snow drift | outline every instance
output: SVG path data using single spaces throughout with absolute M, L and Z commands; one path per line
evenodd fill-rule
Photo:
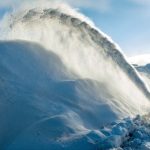
M 62 10 L 50 8 L 52 9 L 31 9 L 18 14 L 12 17 L 8 28 L 1 28 L 1 32 L 4 36 L 1 37 L 0 48 L 0 114 L 1 121 L 0 128 L 0 149 L 14 150 L 25 149 L 64 149 L 74 149 L 82 149 L 83 142 L 86 149 L 93 149 L 96 141 L 101 138 L 102 134 L 99 130 L 101 126 L 123 117 L 128 116 L 132 116 L 138 113 L 142 114 L 147 112 L 149 108 L 149 101 L 150 95 L 149 91 L 137 72 L 126 60 L 122 53 L 118 48 L 107 36 L 79 17 L 62 12 Z M 92 142 L 96 137 L 95 142 Z

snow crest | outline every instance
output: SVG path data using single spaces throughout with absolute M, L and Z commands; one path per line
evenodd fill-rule
M 35 42 L 38 42 L 49 50 L 57 54 L 68 69 L 72 71 L 81 78 L 88 78 L 96 80 L 110 84 L 110 81 L 108 79 L 112 78 L 110 87 L 115 83 L 119 75 L 123 78 L 131 78 L 129 79 L 120 79 L 124 82 L 127 82 L 128 84 L 132 83 L 128 80 L 132 80 L 136 85 L 134 88 L 138 87 L 146 96 L 150 97 L 149 91 L 142 80 L 139 75 L 133 67 L 129 65 L 121 51 L 119 47 L 107 36 L 99 30 L 95 28 L 93 24 L 86 20 L 82 15 L 71 13 L 71 15 L 61 12 L 62 10 L 58 8 L 52 8 L 48 9 L 33 9 L 24 11 L 18 14 L 12 18 L 6 32 L 5 36 L 1 39 L 14 40 L 18 39 Z M 122 89 L 122 85 L 115 86 L 119 88 L 118 90 Z M 99 68 L 106 68 L 102 70 Z M 127 75 L 120 75 L 125 73 Z M 128 89 L 130 87 L 124 87 Z M 133 84 L 129 86 L 134 86 Z

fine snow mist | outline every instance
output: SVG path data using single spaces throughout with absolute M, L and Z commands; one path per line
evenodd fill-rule
M 50 5 L 44 6 L 39 7 L 31 9 L 31 6 L 25 5 L 28 9 L 27 8 L 23 11 L 16 11 L 15 14 L 5 18 L 4 20 L 9 20 L 9 24 L 6 25 L 3 20 L 3 27 L 1 28 L 1 32 L 3 36 L 0 38 L 3 40 L 23 40 L 40 43 L 43 46 L 48 50 L 54 53 L 60 57 L 63 63 L 69 70 L 75 74 L 72 80 L 79 79 L 90 79 L 99 82 L 99 84 L 95 85 L 98 95 L 101 85 L 105 85 L 107 89 L 111 94 L 113 98 L 111 102 L 113 105 L 117 104 L 120 109 L 125 111 L 133 113 L 137 111 L 144 112 L 146 111 L 146 108 L 149 104 L 147 96 L 149 92 L 145 85 L 136 72 L 126 61 L 122 53 L 119 49 L 117 45 L 112 42 L 107 36 L 100 31 L 95 28 L 93 23 L 88 19 L 78 12 L 68 6 L 61 3 L 61 5 L 56 3 L 50 3 Z M 69 73 L 68 75 L 70 80 Z

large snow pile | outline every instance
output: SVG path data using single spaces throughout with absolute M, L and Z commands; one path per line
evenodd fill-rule
M 132 116 L 139 113 L 143 114 L 147 112 L 150 106 L 149 101 L 150 94 L 146 86 L 139 76 L 137 72 L 126 60 L 123 55 L 114 43 L 108 39 L 105 35 L 93 27 L 88 23 L 74 16 L 63 13 L 58 9 L 50 9 L 40 10 L 32 9 L 19 14 L 11 18 L 11 23 L 8 28 L 1 28 L 1 33 L 5 33 L 5 35 L 0 43 L 0 120 L 0 149 L 5 150 L 34 150 L 49 149 L 53 150 L 66 149 L 76 150 L 81 149 L 94 149 L 107 141 L 106 138 L 112 139 L 119 147 L 118 142 L 129 133 L 130 128 L 126 127 L 114 127 L 111 132 L 105 128 L 101 131 L 101 127 L 111 122 L 127 116 Z M 107 136 L 113 132 L 116 133 L 116 137 Z

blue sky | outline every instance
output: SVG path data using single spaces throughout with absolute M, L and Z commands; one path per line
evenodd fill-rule
M 63 0 L 61 1 L 65 1 L 74 7 L 79 8 L 80 11 L 93 20 L 97 27 L 98 27 L 104 32 L 111 36 L 114 41 L 118 43 L 126 55 L 127 54 L 128 56 L 132 56 L 140 54 L 150 53 L 150 0 Z M 0 2 L 0 18 L 9 10 L 10 10 L 11 5 L 15 5 L 15 3 L 18 3 L 24 1 L 30 1 L 28 0 L 6 0 Z
M 102 10 L 91 8 L 87 8 L 85 7 L 81 9 L 81 11 L 92 19 L 99 28 L 110 36 L 111 36 L 114 41 L 118 43 L 125 53 L 129 56 L 131 56 L 141 54 L 150 53 L 150 0 L 109 0 L 107 9 L 100 11 Z M 94 0 L 95 4 L 98 0 Z

